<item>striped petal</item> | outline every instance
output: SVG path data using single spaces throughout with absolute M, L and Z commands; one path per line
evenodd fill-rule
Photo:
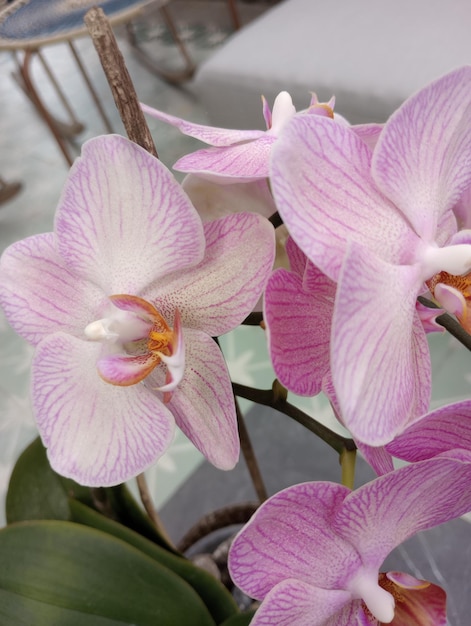
M 102 357 L 97 361 L 97 365 L 98 373 L 104 381 L 111 384 L 125 387 L 133 385 L 145 379 L 161 360 L 158 355 L 150 353 L 134 356 L 117 354 L 113 354 Z
M 387 443 L 403 430 L 409 421 L 427 410 L 430 396 L 430 356 L 425 333 L 415 309 L 416 298 L 421 288 L 420 266 L 396 266 L 385 263 L 360 246 L 352 244 L 346 256 L 337 292 L 332 331 L 332 375 L 339 402 L 342 419 L 356 440 L 374 446 L 380 446 Z
M 153 301 L 166 319 L 171 319 L 176 307 L 180 311 L 184 328 L 200 329 L 213 336 L 217 336 L 235 328 L 252 311 L 264 288 L 273 265 L 275 250 L 274 228 L 266 219 L 256 214 L 239 213 L 230 215 L 215 221 L 205 224 L 206 250 L 204 259 L 198 266 L 183 273 L 174 274 L 155 283 L 142 295 L 145 299 Z
M 93 284 L 76 276 L 67 266 L 57 253 L 55 236 L 51 232 L 30 237 L 12 244 L 3 254 L 0 263 L 0 303 L 10 323 L 18 334 L 28 341 L 35 345 L 48 335 L 57 331 L 63 331 L 82 338 L 86 325 L 96 317 L 96 312 L 106 304 L 105 294 Z
M 412 232 L 400 213 L 376 188 L 370 174 L 371 150 L 353 129 L 320 116 L 300 115 L 289 122 L 273 148 L 270 182 L 278 209 L 292 237 L 311 261 L 333 280 L 337 281 L 347 241 L 355 241 L 376 252 L 380 257 L 392 262 L 402 262 L 406 257 L 410 259 L 419 244 L 419 240 Z
M 309 289 L 304 289 L 302 278 L 293 273 L 283 269 L 276 270 L 269 279 L 265 292 L 264 305 L 264 319 L 267 325 L 269 350 L 275 373 L 282 384 L 289 390 L 301 395 L 312 396 L 320 392 L 323 378 L 329 369 L 330 361 L 330 336 L 335 284 L 311 265 Z
M 57 472 L 87 486 L 108 486 L 123 482 L 137 475 L 155 462 L 166 450 L 173 438 L 174 420 L 169 410 L 151 393 L 142 385 L 136 385 L 125 389 L 105 382 L 97 374 L 95 364 L 99 355 L 100 346 L 94 343 L 86 342 L 62 333 L 57 333 L 47 337 L 38 345 L 32 368 L 32 392 L 33 406 L 38 428 L 44 443 L 48 449 L 48 456 L 52 466 Z
M 158 277 L 199 263 L 204 253 L 204 237 L 200 218 L 177 182 L 161 162 L 139 146 L 118 135 L 109 135 L 94 138 L 84 144 L 81 156 L 72 167 L 57 210 L 55 228 L 58 239 L 58 250 L 71 272 L 100 286 L 107 293 L 139 293 L 143 288 Z
M 272 147 L 277 138 L 273 135 L 265 134 L 261 137 L 250 142 L 219 148 L 209 148 L 200 150 L 183 157 L 176 162 L 173 167 L 178 171 L 196 174 L 200 177 L 220 183 L 248 182 L 269 177 L 269 160 Z
M 437 225 L 442 215 L 456 205 L 471 182 L 471 169 L 469 165 L 471 158 L 471 67 L 463 67 L 438 79 L 407 100 L 391 117 L 385 125 L 375 149 L 372 167 L 373 177 L 381 190 L 403 213 L 418 235 L 429 241 L 435 239 Z
M 192 442 L 212 464 L 221 469 L 228 470 L 233 468 L 239 458 L 239 442 L 234 400 L 231 383 L 226 364 L 219 347 L 211 337 L 200 331 L 184 329 L 185 351 L 185 369 L 183 379 L 172 393 L 167 405 L 174 416 L 178 426 Z M 156 391 L 164 382 L 163 371 L 157 370 L 149 378 L 146 385 Z
M 144 113 L 154 118 L 169 124 L 179 129 L 184 134 L 196 138 L 203 142 L 213 146 L 227 146 L 256 139 L 264 135 L 266 131 L 258 130 L 237 130 L 213 127 L 190 122 L 163 112 L 141 103 L 141 107 Z

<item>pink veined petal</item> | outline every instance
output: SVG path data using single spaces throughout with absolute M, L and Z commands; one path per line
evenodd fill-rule
M 471 491 L 468 486 L 471 476 L 471 454 L 460 450 L 455 459 L 450 452 L 448 458 L 440 457 L 411 464 L 384 475 L 352 492 L 344 501 L 332 524 L 333 528 L 344 540 L 351 543 L 359 553 L 365 569 L 369 571 L 379 568 L 387 555 L 397 546 L 417 532 L 433 527 L 459 516 L 471 509 Z
M 459 318 L 466 317 L 467 311 L 467 303 L 465 298 L 461 291 L 449 285 L 441 283 L 437 283 L 434 288 L 434 297 L 435 299 L 443 309 Z
M 276 208 L 266 180 L 262 179 L 246 183 L 238 183 L 222 185 L 197 176 L 193 174 L 188 174 L 182 183 L 182 187 L 188 195 L 203 221 L 211 221 L 232 213 L 244 211 L 258 213 L 268 218 L 276 212 Z
M 374 251 L 381 257 L 391 262 L 405 262 L 413 257 L 419 241 L 401 215 L 375 187 L 370 174 L 371 150 L 352 129 L 320 116 L 299 115 L 288 123 L 273 148 L 270 178 L 273 194 L 280 213 L 292 237 L 311 261 L 333 280 L 337 280 L 348 239 L 355 241 Z
M 387 447 L 382 446 L 376 447 L 369 446 L 360 442 L 356 442 L 357 447 L 362 455 L 368 463 L 378 475 L 382 475 L 394 470 L 393 460 L 391 454 L 388 452 Z
M 291 271 L 296 274 L 302 278 L 304 275 L 308 261 L 306 256 L 297 245 L 291 237 L 288 237 L 286 244 L 286 251 L 288 258 Z
M 157 355 L 150 353 L 135 356 L 120 354 L 113 354 L 101 357 L 97 362 L 97 369 L 99 374 L 104 381 L 111 384 L 124 387 L 134 385 L 147 377 L 160 361 L 160 359 Z
M 463 67 L 438 79 L 407 100 L 391 117 L 386 124 L 376 147 L 373 160 L 372 173 L 378 185 L 386 196 L 399 208 L 415 229 L 418 235 L 429 241 L 435 238 L 437 224 L 442 214 L 455 205 L 471 182 L 471 91 L 471 67 Z
M 430 358 L 425 333 L 415 313 L 415 302 L 422 283 L 419 266 L 396 266 L 385 263 L 360 246 L 352 244 L 347 252 L 337 292 L 333 318 L 331 364 L 333 381 L 338 397 L 342 418 L 355 439 L 373 446 L 381 446 L 392 440 L 412 418 L 422 413 L 430 395 Z
M 97 374 L 96 367 L 100 346 L 94 343 L 82 341 L 62 333 L 57 333 L 46 338 L 38 345 L 32 368 L 32 395 L 34 412 L 41 437 L 48 450 L 48 456 L 52 466 L 57 472 L 87 486 L 107 486 L 121 483 L 137 475 L 156 461 L 166 450 L 173 438 L 174 420 L 169 410 L 141 384 L 126 389 L 104 382 Z
M 213 127 L 190 122 L 163 112 L 141 103 L 141 107 L 144 113 L 154 118 L 178 128 L 183 134 L 193 137 L 213 146 L 229 146 L 238 143 L 256 139 L 264 135 L 266 131 L 258 130 L 238 130 Z
M 74 162 L 57 209 L 55 228 L 58 239 L 58 249 L 70 270 L 102 287 L 108 293 L 138 293 L 148 284 L 159 277 L 199 263 L 204 253 L 204 239 L 201 221 L 196 211 L 174 178 L 161 162 L 139 146 L 118 135 L 95 137 L 84 144 L 81 157 Z
M 460 229 L 471 229 L 471 185 L 466 188 L 466 189 L 461 196 L 457 204 L 453 207 L 453 211 L 456 216 L 457 221 Z
M 355 134 L 361 138 L 372 151 L 375 147 L 384 126 L 384 124 L 374 123 L 370 123 L 368 124 L 363 124 L 355 125 L 351 127 Z
M 152 321 L 156 316 L 160 317 L 160 315 L 153 305 L 147 301 L 139 297 L 126 294 L 114 294 L 109 297 L 109 300 L 118 308 L 122 310 L 134 313 L 139 316 L 150 321 Z
M 342 539 L 332 528 L 336 514 L 350 490 L 336 483 L 316 482 L 299 484 L 288 488 L 274 495 L 260 507 L 236 537 L 230 550 L 229 565 L 231 576 L 235 583 L 253 598 L 262 599 L 278 584 L 287 579 L 295 579 L 322 589 L 345 589 L 345 584 L 361 565 L 361 558 L 353 547 Z
M 395 614 L 392 626 L 447 626 L 446 607 L 446 593 L 440 586 L 424 581 L 420 581 L 409 575 L 399 572 L 388 572 L 385 576 L 399 587 L 400 600 L 396 601 Z
M 288 579 L 279 583 L 268 594 L 252 620 L 249 626 L 356 626 L 355 613 L 355 604 L 352 600 L 349 592 L 338 590 L 327 590 L 309 585 L 299 580 Z
M 183 157 L 176 162 L 173 167 L 178 171 L 197 174 L 198 176 L 221 184 L 239 182 L 248 182 L 263 178 L 267 178 L 269 174 L 269 160 L 272 147 L 277 138 L 275 135 L 264 134 L 261 138 L 249 142 L 220 148 L 213 147 L 199 150 Z
M 454 403 L 440 408 L 418 418 L 391 442 L 387 446 L 387 450 L 394 456 L 412 462 L 428 459 L 445 452 L 459 448 L 471 450 L 471 401 L 467 400 L 462 402 Z
M 282 268 L 273 273 L 269 280 L 265 291 L 264 308 L 264 319 L 267 326 L 269 350 L 275 373 L 283 385 L 288 389 L 300 395 L 313 396 L 321 391 L 322 380 L 330 365 L 330 335 L 335 285 L 317 270 L 319 280 L 317 286 L 311 283 L 311 290 L 303 289 L 302 278 Z
M 157 307 L 167 319 L 171 319 L 176 306 L 181 313 L 183 326 L 202 330 L 215 337 L 235 328 L 252 311 L 266 284 L 273 265 L 275 249 L 273 227 L 266 219 L 256 214 L 239 213 L 230 215 L 215 221 L 205 224 L 206 244 L 206 253 L 204 259 L 198 266 L 183 273 L 176 273 L 163 280 L 151 285 L 143 295 L 145 299 L 155 302 Z
M 167 405 L 175 417 L 177 425 L 210 462 L 220 469 L 227 470 L 234 468 L 239 456 L 239 440 L 232 387 L 226 364 L 219 348 L 212 338 L 200 331 L 184 329 L 185 353 L 185 369 L 183 378 L 178 386 L 172 393 Z M 161 386 L 160 380 L 152 374 L 146 383 L 151 389 Z
M 105 302 L 105 294 L 93 284 L 78 277 L 70 271 L 55 250 L 55 237 L 53 232 L 30 237 L 12 244 L 2 255 L 0 263 L 0 303 L 8 320 L 17 333 L 34 345 L 53 332 L 62 331 L 81 337 L 86 326 Z

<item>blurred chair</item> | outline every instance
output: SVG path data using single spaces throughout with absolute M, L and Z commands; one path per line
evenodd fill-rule
M 89 34 L 82 18 L 91 7 L 100 6 L 107 16 L 112 26 L 123 24 L 128 25 L 139 16 L 144 8 L 151 5 L 157 8 L 167 25 L 171 34 L 183 57 L 184 69 L 173 72 L 165 71 L 140 48 L 137 40 L 129 29 L 130 43 L 149 68 L 166 81 L 172 83 L 180 83 L 190 78 L 195 70 L 195 66 L 178 34 L 171 17 L 165 6 L 170 0 L 106 0 L 99 2 L 92 0 L 17 0 L 11 4 L 0 1 L 0 50 L 11 50 L 16 58 L 17 70 L 15 77 L 52 133 L 67 163 L 72 164 L 73 158 L 68 141 L 83 130 L 83 125 L 76 117 L 71 105 L 42 52 L 43 47 L 60 42 L 65 42 L 69 49 L 107 131 L 112 132 L 111 125 L 74 43 L 75 38 Z M 57 95 L 67 116 L 67 122 L 60 121 L 48 108 L 32 75 L 32 60 L 37 58 Z

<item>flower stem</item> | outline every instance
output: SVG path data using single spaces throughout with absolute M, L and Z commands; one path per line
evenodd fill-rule
M 129 139 L 142 147 L 154 156 L 158 157 L 154 142 L 138 100 L 136 92 L 123 58 L 118 46 L 112 29 L 102 9 L 95 6 L 86 13 L 84 20 L 97 52 L 122 121 Z
M 154 524 L 158 532 L 169 545 L 173 548 L 175 547 L 160 519 L 160 518 L 156 510 L 149 491 L 147 481 L 144 473 L 140 473 L 136 478 L 137 485 L 139 490 L 141 501 L 149 517 Z
M 471 335 L 461 326 L 459 322 L 450 315 L 446 313 L 436 317 L 436 322 L 442 326 L 463 345 L 469 350 L 471 351 Z M 420 303 L 430 308 L 439 308 L 434 302 L 419 295 L 418 299 Z
M 342 436 L 338 434 L 321 424 L 298 408 L 286 401 L 281 394 L 273 389 L 263 390 L 257 389 L 237 383 L 233 383 L 234 394 L 262 405 L 270 407 L 293 419 L 318 436 L 334 449 L 339 455 L 344 450 L 352 451 L 357 449 L 353 440 Z M 277 389 L 276 385 L 273 386 Z
M 269 497 L 264 483 L 258 463 L 252 444 L 238 400 L 235 396 L 234 396 L 241 448 L 254 488 L 260 503 L 264 502 Z
M 341 481 L 343 485 L 353 490 L 354 488 L 355 469 L 356 463 L 356 450 L 350 450 L 344 449 L 340 454 L 340 462 L 342 470 L 342 474 Z

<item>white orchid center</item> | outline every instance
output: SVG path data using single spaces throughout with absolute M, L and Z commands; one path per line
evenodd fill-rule
M 424 273 L 424 280 L 428 280 L 433 276 L 441 272 L 446 272 L 449 274 L 460 276 L 471 272 L 471 244 L 457 244 L 441 248 L 434 246 L 428 246 L 421 252 L 421 261 Z
M 170 400 L 169 393 L 174 390 L 183 378 L 185 363 L 185 354 L 180 316 L 179 311 L 175 310 L 173 330 L 159 311 L 150 303 L 136 296 L 128 295 L 114 295 L 109 298 L 114 306 L 107 317 L 92 322 L 86 326 L 84 333 L 88 340 L 106 343 L 105 354 L 101 356 L 97 364 L 99 374 L 106 382 L 120 386 L 128 386 L 138 383 L 148 376 L 161 363 L 167 366 L 165 384 L 154 388 L 165 393 L 164 399 Z
M 367 572 L 362 569 L 349 584 L 349 590 L 352 594 L 353 598 L 362 600 L 370 613 L 374 617 L 381 623 L 388 624 L 392 622 L 394 618 L 395 602 L 393 595 L 380 586 L 378 580 L 378 574 L 373 572 Z

